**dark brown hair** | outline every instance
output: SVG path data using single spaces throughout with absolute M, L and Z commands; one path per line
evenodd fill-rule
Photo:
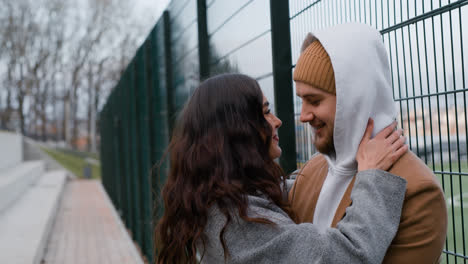
M 197 250 L 205 248 L 206 239 L 204 231 L 208 218 L 208 211 L 211 206 L 217 206 L 226 217 L 227 221 L 220 234 L 219 238 L 224 250 L 225 259 L 229 257 L 224 237 L 225 228 L 233 219 L 232 212 L 236 213 L 245 221 L 267 224 L 273 224 L 270 220 L 263 218 L 252 218 L 247 215 L 248 202 L 247 195 L 256 195 L 260 192 L 270 198 L 272 202 L 289 212 L 289 209 L 280 185 L 284 184 L 283 170 L 269 157 L 269 146 L 271 142 L 272 130 L 263 113 L 263 95 L 257 82 L 248 76 L 237 74 L 224 74 L 210 78 L 200 84 L 186 105 L 180 117 L 169 146 L 170 160 L 170 169 L 167 181 L 162 192 L 164 207 L 164 213 L 155 230 L 155 237 L 158 263 L 196 263 L 197 242 L 204 246 Z M 199 252 L 202 257 L 204 252 Z

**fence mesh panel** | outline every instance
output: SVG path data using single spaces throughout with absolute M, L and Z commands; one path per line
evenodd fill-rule
M 464 215 L 465 207 L 468 207 L 468 192 L 467 121 L 466 110 L 467 92 L 465 67 L 467 59 L 464 52 L 467 48 L 468 32 L 468 1 L 345 1 L 340 0 L 322 1 L 290 1 L 290 19 L 293 62 L 297 61 L 302 41 L 307 32 L 347 22 L 360 22 L 368 24 L 380 30 L 387 49 L 392 72 L 393 92 L 399 112 L 399 125 L 403 128 L 411 150 L 419 156 L 434 172 L 442 185 L 447 202 L 449 221 L 446 245 L 442 263 L 466 263 L 467 245 L 465 231 L 467 220 Z M 309 126 L 301 124 L 299 120 L 301 101 L 296 99 L 295 103 L 297 159 L 299 167 L 316 152 L 310 141 L 311 131 Z

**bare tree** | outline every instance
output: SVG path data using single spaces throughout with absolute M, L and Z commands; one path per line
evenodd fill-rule
M 86 131 L 90 138 L 88 149 L 96 151 L 96 134 L 98 119 L 98 112 L 108 94 L 115 85 L 146 34 L 141 25 L 141 17 L 128 17 L 133 3 L 123 0 L 95 0 L 81 1 L 57 0 L 0 0 L 1 7 L 0 12 L 0 84 L 7 89 L 0 90 L 0 111 L 2 124 L 7 124 L 13 112 L 18 113 L 21 132 L 40 134 L 43 140 L 49 135 L 48 127 L 54 127 L 56 132 L 61 132 L 61 138 L 72 144 L 78 137 L 83 124 L 82 120 L 86 120 Z
M 32 63 L 28 61 L 31 49 L 34 47 L 33 42 L 34 40 L 32 36 L 37 30 L 37 26 L 31 18 L 33 18 L 33 13 L 27 0 L 23 1 L 19 1 L 17 6 L 12 6 L 9 19 L 11 20 L 12 25 L 10 29 L 12 31 L 10 37 L 7 41 L 7 45 L 10 57 L 13 58 L 9 67 L 12 67 L 13 82 L 16 87 L 16 96 L 18 111 L 20 122 L 20 129 L 23 134 L 25 130 L 24 103 L 27 95 L 31 92 L 32 81 L 27 71 L 32 68 Z

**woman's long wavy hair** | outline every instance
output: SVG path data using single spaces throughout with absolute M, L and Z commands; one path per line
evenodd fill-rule
M 224 250 L 225 259 L 230 256 L 224 239 L 225 228 L 233 219 L 232 212 L 236 212 L 242 220 L 267 224 L 274 224 L 266 218 L 252 218 L 247 215 L 248 202 L 247 195 L 257 195 L 261 193 L 269 197 L 271 201 L 289 213 L 289 208 L 281 187 L 284 183 L 283 171 L 268 154 L 273 130 L 263 115 L 263 95 L 257 82 L 248 76 L 237 74 L 224 74 L 210 78 L 200 84 L 186 105 L 180 117 L 169 146 L 170 160 L 170 169 L 167 181 L 163 189 L 164 214 L 155 229 L 155 238 L 158 263 L 196 263 L 198 242 L 205 248 L 206 240 L 204 233 L 210 206 L 217 206 L 226 217 L 227 222 L 220 234 L 219 238 Z M 204 252 L 198 252 L 202 257 Z

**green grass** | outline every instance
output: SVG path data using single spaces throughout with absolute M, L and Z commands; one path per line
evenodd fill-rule
M 91 158 L 97 160 L 99 160 L 99 153 L 96 153 L 84 151 L 79 151 L 70 149 L 62 148 L 56 148 L 55 150 L 63 153 L 75 156 L 82 158 Z
M 441 171 L 445 174 L 436 174 L 437 177 L 443 188 L 446 201 L 448 217 L 447 242 L 445 248 L 449 251 L 457 253 L 461 255 L 468 255 L 468 176 L 462 175 L 450 174 L 450 172 L 455 173 L 468 173 L 468 162 L 464 160 L 459 163 L 453 161 L 451 171 L 448 163 L 443 165 L 443 169 L 441 164 L 433 166 L 429 165 L 429 167 L 435 171 Z M 455 263 L 455 257 L 449 255 L 448 262 L 445 253 L 442 257 L 442 263 Z M 463 261 L 461 258 L 459 258 L 457 263 Z M 465 240 L 463 244 L 463 239 Z
M 41 147 L 42 150 L 71 172 L 78 178 L 83 178 L 83 170 L 86 164 L 85 157 L 86 159 L 87 155 L 76 155 L 71 152 Z M 96 165 L 92 164 L 91 167 L 92 174 L 92 178 L 97 179 L 101 179 L 101 175 L 100 165 Z

